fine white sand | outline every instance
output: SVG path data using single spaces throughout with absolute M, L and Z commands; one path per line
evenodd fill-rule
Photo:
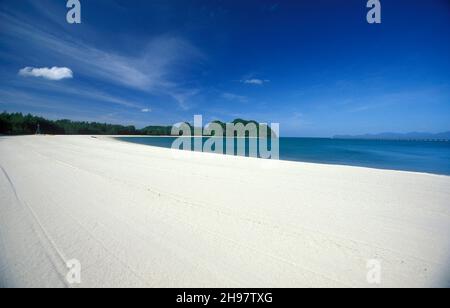
M 313 287 L 393 287 L 450 286 L 450 177 L 413 173 L 349 167 L 271 161 L 176 151 L 126 143 L 103 137 L 77 136 L 31 136 L 27 137 L 0 137 L 0 287 Z M 72 259 L 80 260 L 82 268 L 80 285 L 70 285 L 65 278 L 67 273 L 66 262 Z M 367 262 L 373 259 L 381 261 L 381 284 L 367 284 Z

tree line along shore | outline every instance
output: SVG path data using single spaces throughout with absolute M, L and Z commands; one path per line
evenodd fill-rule
M 148 136 L 168 136 L 172 135 L 172 126 L 149 126 L 139 129 L 132 125 L 128 126 L 94 122 L 74 121 L 66 119 L 56 120 L 51 120 L 29 114 L 3 112 L 0 115 L 0 135 L 24 135 L 39 134 L 62 135 L 125 135 Z M 261 129 L 266 127 L 255 121 L 249 121 L 241 119 L 236 119 L 231 123 L 236 124 L 241 123 L 245 125 L 252 123 L 257 126 L 258 136 Z M 226 123 L 219 121 L 213 121 L 217 124 L 224 128 L 224 134 L 226 131 Z M 267 127 L 268 136 L 273 135 L 271 129 Z M 194 132 L 193 126 L 189 123 L 185 123 L 190 127 L 192 132 Z

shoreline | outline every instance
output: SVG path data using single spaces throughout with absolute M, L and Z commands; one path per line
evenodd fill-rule
M 131 138 L 134 136 L 94 136 L 100 139 L 102 138 L 120 142 L 130 143 L 135 145 L 139 145 L 147 147 L 177 151 L 181 151 L 199 153 L 211 155 L 217 155 L 220 157 L 225 156 L 230 157 L 234 157 L 248 159 L 253 159 L 269 161 L 276 162 L 285 162 L 297 164 L 307 164 L 325 166 L 347 167 L 354 168 L 359 168 L 373 170 L 384 171 L 399 172 L 413 174 L 421 174 L 434 176 L 449 177 L 450 179 L 450 175 L 441 173 L 437 173 L 418 171 L 405 170 L 395 169 L 360 166 L 348 164 L 338 163 L 329 163 L 311 162 L 295 160 L 283 159 L 274 160 L 244 156 L 223 154 L 212 153 L 206 152 L 190 151 L 186 150 L 172 149 L 165 147 L 160 147 L 152 145 L 130 142 L 124 140 L 120 140 L 121 137 L 126 138 Z M 146 136 L 149 138 L 159 138 L 176 137 L 171 136 Z M 303 138 L 302 136 L 297 138 Z M 190 138 L 188 137 L 182 137 L 185 138 Z M 322 138 L 325 139 L 330 139 L 328 138 Z
M 168 149 L 118 141 L 112 136 L 30 136 L 0 139 L 0 165 L 4 173 L 0 173 L 0 242 L 0 286 L 68 286 L 64 279 L 67 269 L 64 263 L 72 259 L 78 259 L 82 266 L 82 287 L 347 287 L 398 287 L 449 286 L 450 236 L 450 177 L 432 174 L 374 169 L 370 168 L 270 160 Z M 367 263 L 375 259 L 381 261 L 383 272 L 381 284 L 369 284 L 367 280 Z

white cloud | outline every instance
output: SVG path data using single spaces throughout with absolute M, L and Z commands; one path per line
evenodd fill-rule
M 147 113 L 148 113 L 152 111 L 150 108 L 144 108 L 140 110 L 142 111 L 140 112 Z
M 53 80 L 56 81 L 68 78 L 73 78 L 73 73 L 71 69 L 64 67 L 41 68 L 25 67 L 19 71 L 19 75 L 21 76 L 28 77 L 41 77 L 49 80 Z
M 266 83 L 269 83 L 270 81 L 271 80 L 254 79 L 244 79 L 246 80 L 241 80 L 241 82 L 245 84 L 258 85 L 262 85 Z
M 187 40 L 180 37 L 167 35 L 155 37 L 146 43 L 144 47 L 137 52 L 125 55 L 109 50 L 105 50 L 72 37 L 66 33 L 54 28 L 50 30 L 28 23 L 25 18 L 18 18 L 0 11 L 0 20 L 4 23 L 0 28 L 0 35 L 4 34 L 26 42 L 31 46 L 37 48 L 40 52 L 45 51 L 51 56 L 63 59 L 75 69 L 79 75 L 94 77 L 102 81 L 109 81 L 119 85 L 139 90 L 156 95 L 167 95 L 175 99 L 182 109 L 188 104 L 183 98 L 191 97 L 191 89 L 186 88 L 186 78 L 184 78 L 183 72 L 199 65 L 207 58 L 204 54 Z M 181 95 L 182 99 L 177 99 Z

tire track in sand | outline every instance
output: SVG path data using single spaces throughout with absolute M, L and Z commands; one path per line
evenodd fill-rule
M 31 229 L 36 236 L 43 250 L 46 257 L 52 266 L 55 272 L 62 283 L 66 288 L 70 288 L 70 285 L 67 283 L 64 271 L 66 268 L 67 261 L 63 253 L 59 250 L 57 246 L 41 222 L 39 218 L 31 207 L 24 201 L 22 201 L 18 194 L 15 186 L 9 175 L 5 169 L 0 164 L 0 168 L 5 178 L 9 184 L 11 190 L 18 204 L 22 206 L 28 214 L 29 218 L 30 224 Z

